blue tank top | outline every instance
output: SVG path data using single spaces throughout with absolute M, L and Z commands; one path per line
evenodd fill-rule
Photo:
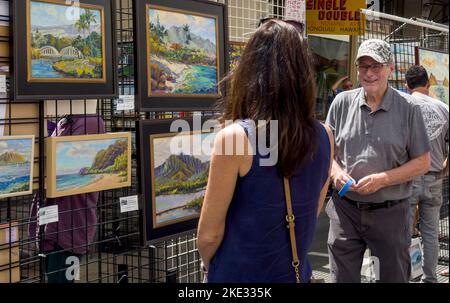
M 295 273 L 291 264 L 292 260 L 291 247 L 286 219 L 286 205 L 283 184 L 283 180 L 278 173 L 276 166 L 259 166 L 259 160 L 261 156 L 257 151 L 253 157 L 251 169 L 244 177 L 238 177 L 233 197 L 228 210 L 223 241 L 211 261 L 209 267 L 208 282 L 217 283 L 249 282 L 260 283 L 296 283 Z M 327 178 L 330 160 L 330 145 L 328 136 L 324 126 L 317 122 L 318 148 L 312 157 L 307 157 L 301 166 L 290 179 L 292 203 L 295 217 L 295 228 L 297 239 L 298 256 L 300 261 L 301 283 L 309 282 L 312 272 L 307 256 L 308 251 L 312 242 L 316 223 L 316 216 L 320 192 Z M 246 120 L 238 122 L 245 130 L 250 140 L 256 136 Z

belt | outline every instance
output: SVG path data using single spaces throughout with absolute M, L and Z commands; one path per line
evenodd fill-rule
M 340 198 L 348 202 L 359 209 L 366 210 L 371 210 L 383 208 L 389 208 L 393 206 L 406 201 L 406 199 L 398 200 L 390 200 L 382 202 L 377 203 L 369 202 L 361 202 L 353 200 L 344 196 Z

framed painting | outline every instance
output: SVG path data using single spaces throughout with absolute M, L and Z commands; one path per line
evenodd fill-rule
M 136 107 L 141 111 L 181 111 L 208 110 L 212 109 L 220 95 L 218 84 L 227 70 L 226 39 L 226 6 L 215 2 L 196 0 L 179 1 L 175 0 L 137 0 L 135 5 L 136 69 L 138 77 L 136 85 Z
M 114 1 L 108 0 L 82 0 L 78 2 L 61 0 L 26 0 L 22 1 L 14 1 L 12 7 L 14 43 L 14 93 L 16 99 L 85 99 L 112 98 L 117 95 L 116 51 L 115 34 Z
M 234 70 L 236 67 L 238 63 L 242 53 L 245 47 L 246 43 L 242 42 L 238 42 L 230 41 L 228 45 L 229 53 L 229 62 L 230 70 Z
M 32 192 L 34 158 L 34 151 L 35 139 L 34 135 L 30 135 L 26 136 L 0 136 L 0 199 L 16 196 L 31 194 Z
M 449 54 L 447 53 L 437 51 L 418 47 L 416 47 L 416 64 L 422 65 L 427 71 L 429 77 L 430 85 L 429 92 L 430 90 L 430 96 L 440 100 L 448 105 L 449 103 Z
M 169 119 L 157 121 L 138 121 L 140 160 L 138 173 L 141 177 L 140 190 L 142 194 L 141 207 L 144 213 L 144 237 L 147 242 L 185 232 L 196 228 L 207 185 L 211 152 L 215 136 L 215 126 L 204 130 L 195 127 L 192 119 L 181 120 L 189 130 L 183 130 L 179 132 L 171 132 L 171 125 L 176 120 Z
M 47 197 L 53 198 L 78 194 L 112 189 L 131 186 L 131 133 L 124 132 L 122 133 L 112 133 L 92 135 L 50 137 L 46 138 L 46 147 L 47 161 L 46 165 L 47 173 L 46 183 L 47 189 Z

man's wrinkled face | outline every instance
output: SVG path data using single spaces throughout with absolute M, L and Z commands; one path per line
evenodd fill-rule
M 384 93 L 387 86 L 389 76 L 393 70 L 393 65 L 385 64 L 375 61 L 372 57 L 364 56 L 359 59 L 357 63 L 358 77 L 361 85 L 364 89 L 366 93 L 370 95 L 375 94 L 379 94 Z

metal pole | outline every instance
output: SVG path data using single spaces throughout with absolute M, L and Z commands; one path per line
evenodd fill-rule
M 45 168 L 45 149 L 44 138 L 45 134 L 44 107 L 44 100 L 39 100 L 39 145 L 39 188 L 38 192 L 39 198 L 39 210 L 45 206 Z M 45 263 L 44 244 L 44 225 L 39 226 L 39 245 L 40 267 L 40 282 L 44 282 L 46 269 Z M 39 215 L 37 215 L 37 224 L 39 224 Z
M 435 23 L 433 24 L 432 24 L 416 21 L 419 18 L 413 18 L 409 19 L 388 14 L 374 11 L 365 9 L 361 9 L 360 11 L 367 16 L 382 18 L 409 24 L 421 27 L 432 29 L 438 31 L 449 33 L 449 27 L 447 26 L 436 23 L 429 21 L 431 23 Z

